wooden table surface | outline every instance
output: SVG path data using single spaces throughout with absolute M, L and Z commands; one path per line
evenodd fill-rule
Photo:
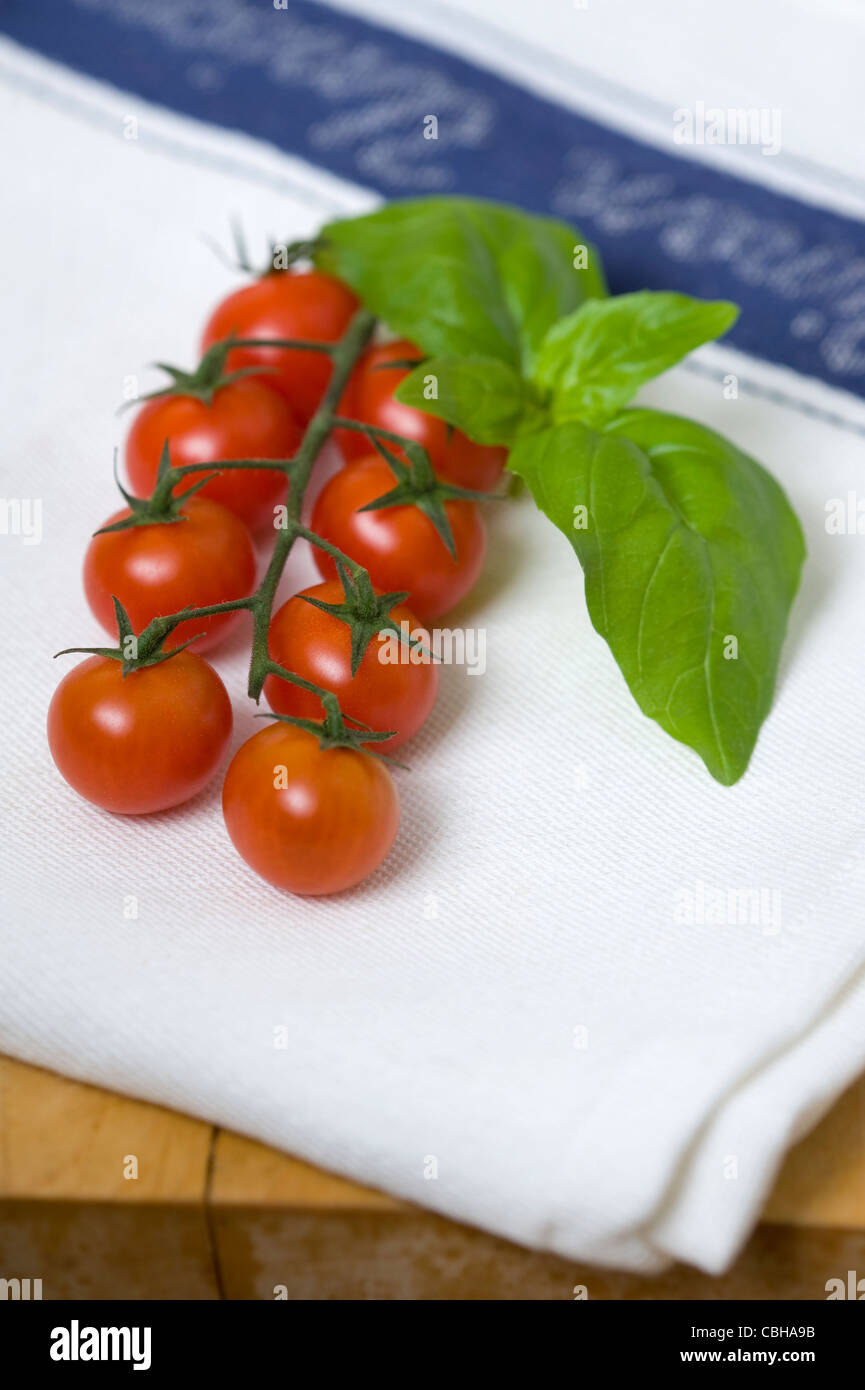
M 865 1077 L 849 1090 L 822 1123 L 789 1154 L 758 1227 L 733 1269 L 716 1279 L 682 1265 L 649 1278 L 591 1268 L 524 1249 L 356 1185 L 247 1139 L 150 1104 L 139 1102 L 0 1057 L 0 1278 L 41 1279 L 43 1298 L 328 1299 L 573 1299 L 575 1287 L 584 1286 L 589 1298 L 826 1298 L 825 1282 L 855 1269 L 865 1279 Z

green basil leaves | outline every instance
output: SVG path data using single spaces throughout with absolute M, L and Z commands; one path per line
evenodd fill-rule
M 759 464 L 709 429 L 694 422 L 647 409 L 622 414 L 606 432 L 599 432 L 574 420 L 522 438 L 511 455 L 509 467 L 525 479 L 539 507 L 570 540 L 584 569 L 587 604 L 593 624 L 607 642 L 640 708 L 671 735 L 696 750 L 715 779 L 729 786 L 743 774 L 771 702 L 782 644 L 805 553 L 800 526 L 781 488 Z
M 429 356 L 399 384 L 397 399 L 446 420 L 479 443 L 510 446 L 509 469 L 525 480 L 538 506 L 571 542 L 585 573 L 585 591 L 592 623 L 605 638 L 641 710 L 676 739 L 695 749 L 714 778 L 728 786 L 743 774 L 772 700 L 780 653 L 805 554 L 802 530 L 782 490 L 762 466 L 712 431 L 692 421 L 652 410 L 625 408 L 639 388 L 698 346 L 728 331 L 739 311 L 727 302 L 704 302 L 678 294 L 646 291 L 607 299 L 597 253 L 570 227 L 502 206 L 458 197 L 393 204 L 371 215 L 326 226 L 317 264 L 348 282 L 375 313 Z
M 515 368 L 493 358 L 434 357 L 427 360 L 400 383 L 396 393 L 399 400 L 443 419 L 460 429 L 477 443 L 489 445 L 511 445 L 519 428 L 525 428 L 527 420 L 536 417 L 541 424 L 546 417 L 534 398 L 530 383 L 526 383 Z
M 370 309 L 396 333 L 413 341 L 428 354 L 476 356 L 498 359 L 521 371 L 528 371 L 549 327 L 588 299 L 606 294 L 598 253 L 565 224 L 494 203 L 458 197 L 397 202 L 365 217 L 334 222 L 323 227 L 316 265 L 348 283 Z
M 680 294 L 647 291 L 588 302 L 552 326 L 542 342 L 532 379 L 548 397 L 551 418 L 557 422 L 575 418 L 601 425 L 632 399 L 638 388 L 672 366 L 697 347 L 726 333 L 738 316 L 738 307 L 724 301 L 704 302 Z

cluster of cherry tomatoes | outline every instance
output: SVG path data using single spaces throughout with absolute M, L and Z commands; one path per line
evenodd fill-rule
M 274 523 L 274 509 L 285 500 L 286 475 L 277 469 L 229 469 L 207 478 L 212 460 L 288 460 L 295 455 L 328 384 L 333 360 L 321 351 L 248 345 L 231 349 L 215 390 L 198 390 L 179 374 L 172 388 L 140 405 L 127 437 L 125 460 L 131 505 L 115 513 L 91 539 L 84 562 L 84 590 L 95 617 L 121 646 L 98 650 L 68 673 L 55 692 L 48 714 L 48 743 L 61 774 L 80 795 L 115 814 L 159 812 L 190 799 L 211 779 L 227 753 L 232 727 L 231 701 L 216 671 L 199 654 L 222 641 L 241 616 L 241 609 L 180 621 L 151 660 L 130 668 L 119 659 L 126 623 L 118 614 L 117 599 L 135 635 L 155 617 L 241 600 L 255 592 L 257 563 L 252 537 Z M 384 761 L 352 746 L 327 746 L 309 729 L 280 719 L 243 743 L 228 768 L 222 795 L 226 828 L 239 853 L 265 880 L 299 894 L 331 893 L 352 886 L 377 867 L 391 847 L 399 824 L 398 796 Z M 486 535 L 476 502 L 460 497 L 445 501 L 456 554 L 452 554 L 430 518 L 414 504 L 362 510 L 395 487 L 395 473 L 362 432 L 335 431 L 345 463 L 318 494 L 310 528 L 367 570 L 377 593 L 408 592 L 390 616 L 413 631 L 450 609 L 470 589 L 482 566 Z M 323 581 L 290 598 L 271 618 L 268 641 L 271 661 L 337 696 L 343 714 L 368 730 L 394 733 L 374 748 L 389 753 L 417 732 L 435 702 L 439 672 L 432 661 L 383 663 L 373 640 L 352 676 L 349 625 L 313 601 L 339 605 L 346 595 L 331 554 L 314 548 Z M 462 488 L 489 492 L 501 477 L 505 451 L 476 445 L 441 421 L 396 402 L 393 392 L 419 354 L 412 344 L 401 341 L 368 347 L 358 359 L 339 405 L 339 414 L 423 444 L 438 478 Z M 220 302 L 203 331 L 203 351 L 225 340 L 298 339 L 321 344 L 340 340 L 359 306 L 349 288 L 320 272 L 291 270 L 269 273 Z M 162 518 L 140 520 L 134 502 L 153 495 L 166 440 L 173 467 L 204 465 Z M 274 713 L 312 721 L 321 717 L 321 701 L 313 692 L 270 673 L 263 692 Z

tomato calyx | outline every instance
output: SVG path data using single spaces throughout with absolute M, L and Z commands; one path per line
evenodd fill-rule
M 214 470 L 196 481 L 182 493 L 175 495 L 174 490 L 188 469 L 176 470 L 171 466 L 169 440 L 165 439 L 161 455 L 154 490 L 150 498 L 138 498 L 125 489 L 119 478 L 117 466 L 117 450 L 114 454 L 114 472 L 115 482 L 130 512 L 129 516 L 103 528 L 92 534 L 97 535 L 148 525 L 170 524 L 187 520 L 182 511 L 182 505 L 219 475 L 219 470 Z
M 112 596 L 117 624 L 119 645 L 115 647 L 67 648 L 55 653 L 55 658 L 61 655 L 76 653 L 101 656 L 121 663 L 121 672 L 123 679 L 133 671 L 169 660 L 188 647 L 203 634 L 198 634 L 169 651 L 165 651 L 163 645 L 169 635 L 185 616 L 194 612 L 203 617 L 205 610 L 188 609 L 170 618 L 156 618 L 140 634 L 136 634 L 124 607 L 116 596 Z M 245 601 L 213 606 L 219 610 L 246 606 Z
M 351 635 L 350 656 L 350 669 L 352 677 L 356 675 L 370 642 L 381 631 L 391 631 L 409 646 L 426 651 L 423 643 L 406 635 L 391 615 L 391 609 L 407 600 L 408 591 L 377 593 L 373 587 L 368 571 L 350 560 L 339 549 L 306 528 L 299 528 L 299 534 L 332 556 L 335 562 L 344 597 L 341 603 L 331 603 L 301 592 L 295 596 L 323 611 L 331 614 L 349 626 Z
M 291 348 L 331 355 L 335 344 L 311 340 L 279 338 L 256 338 L 250 339 L 230 336 L 214 343 L 205 351 L 197 367 L 191 372 L 163 362 L 153 364 L 172 378 L 168 385 L 124 403 L 121 410 L 145 401 L 171 396 L 190 396 L 210 407 L 217 391 L 233 382 L 251 375 L 274 374 L 279 369 L 270 364 L 257 364 L 226 371 L 227 358 L 232 351 L 239 348 Z
M 357 510 L 363 512 L 407 505 L 417 505 L 433 524 L 453 559 L 457 559 L 455 541 L 445 505 L 448 500 L 463 500 L 475 502 L 501 499 L 500 495 L 469 490 L 441 480 L 435 473 L 426 449 L 416 441 L 360 422 L 344 420 L 340 417 L 333 423 L 340 428 L 353 428 L 367 434 L 375 449 L 385 461 L 396 479 L 395 487 Z M 403 462 L 387 445 L 396 442 L 405 453 L 408 463 Z
M 270 274 L 290 270 L 298 261 L 312 261 L 316 253 L 324 243 L 323 238 L 319 237 L 287 243 L 280 243 L 271 238 L 269 244 L 269 259 L 263 266 L 255 267 L 250 256 L 241 224 L 233 218 L 230 225 L 233 255 L 227 254 L 215 239 L 206 235 L 202 238 L 222 263 L 232 270 L 242 272 L 255 279 L 261 279 Z
M 259 270 L 247 265 L 247 272 L 258 278 L 263 278 L 267 275 L 280 274 L 291 270 L 299 261 L 314 262 L 315 256 L 324 243 L 322 238 L 318 237 L 307 240 L 299 240 L 289 243 L 282 243 L 271 240 L 269 246 L 269 258 L 267 264 Z
M 168 396 L 181 395 L 194 397 L 209 406 L 216 392 L 231 382 L 253 374 L 272 373 L 275 369 L 266 365 L 247 366 L 228 373 L 225 369 L 228 353 L 238 344 L 230 338 L 213 344 L 204 353 L 197 367 L 191 372 L 163 362 L 153 364 L 170 377 L 170 384 L 123 403 L 122 410 L 142 402 Z
M 378 731 L 344 713 L 335 694 L 269 660 L 267 664 L 267 672 L 300 687 L 319 697 L 324 711 L 322 720 L 317 720 L 271 712 L 261 713 L 257 718 L 268 718 L 293 725 L 315 735 L 322 749 L 348 748 L 403 768 L 405 765 L 369 746 L 393 738 L 396 730 Z

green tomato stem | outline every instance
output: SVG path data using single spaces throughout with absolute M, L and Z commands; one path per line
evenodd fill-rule
M 334 356 L 341 343 L 323 342 L 313 340 L 269 338 L 233 339 L 220 341 L 228 344 L 231 350 L 238 348 L 277 348 L 290 349 L 314 352 Z
M 245 608 L 253 614 L 253 635 L 248 684 L 249 696 L 258 702 L 267 674 L 275 674 L 311 690 L 321 699 L 327 719 L 339 719 L 338 703 L 332 694 L 295 677 L 271 661 L 268 650 L 268 633 L 276 591 L 293 544 L 300 536 L 328 550 L 356 575 L 367 572 L 300 523 L 303 502 L 315 462 L 337 419 L 336 410 L 352 370 L 373 331 L 376 319 L 368 310 L 358 309 L 342 338 L 336 344 L 297 343 L 305 349 L 328 352 L 334 364 L 329 384 L 292 460 L 224 460 L 167 469 L 156 488 L 167 496 L 184 477 L 205 470 L 269 469 L 283 472 L 287 481 L 284 517 L 279 520 L 273 553 L 257 591 L 248 597 L 155 618 L 139 636 L 139 650 L 152 651 L 180 623 Z M 261 340 L 263 346 L 295 346 L 294 340 Z M 239 340 L 231 346 L 257 346 L 260 340 Z

